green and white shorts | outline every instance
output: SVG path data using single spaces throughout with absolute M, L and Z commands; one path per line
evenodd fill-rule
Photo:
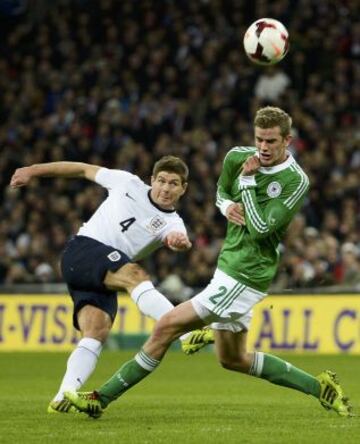
M 192 304 L 198 316 L 208 324 L 211 324 L 211 328 L 219 330 L 229 330 L 233 332 L 238 332 L 242 330 L 248 330 L 252 317 L 252 310 L 253 306 L 264 298 L 266 294 L 252 288 L 248 287 L 217 268 L 213 277 L 208 286 L 200 293 L 191 299 Z

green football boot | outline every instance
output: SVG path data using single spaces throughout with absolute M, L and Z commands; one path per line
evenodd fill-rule
M 316 377 L 320 384 L 321 388 L 320 397 L 319 399 L 321 404 L 325 409 L 330 410 L 334 410 L 339 416 L 346 417 L 350 417 L 354 416 L 352 411 L 352 407 L 347 397 L 345 397 L 337 376 L 336 373 L 326 370 Z
M 214 332 L 209 328 L 202 328 L 204 329 L 199 329 L 192 331 L 190 335 L 185 339 L 181 341 L 181 347 L 183 352 L 188 355 L 194 354 L 204 347 L 209 344 L 214 344 Z
M 47 409 L 47 413 L 51 414 L 56 413 L 79 413 L 79 410 L 66 399 L 65 399 L 58 401 L 54 401 L 54 400 L 50 402 Z
M 97 419 L 102 415 L 104 409 L 101 405 L 99 395 L 95 390 L 91 392 L 65 392 L 64 395 L 67 400 L 79 411 L 87 414 L 91 417 Z

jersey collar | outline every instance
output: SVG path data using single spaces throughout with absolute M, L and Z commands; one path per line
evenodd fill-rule
M 148 192 L 148 197 L 152 205 L 156 207 L 159 211 L 161 211 L 165 213 L 171 213 L 175 212 L 175 209 L 171 210 L 169 208 L 169 210 L 162 208 L 155 202 L 153 200 L 150 193 L 151 193 L 151 188 Z
M 286 152 L 288 156 L 286 160 L 280 164 L 274 166 L 268 167 L 260 167 L 257 172 L 260 172 L 264 174 L 273 174 L 282 171 L 286 169 L 295 162 L 295 160 L 289 151 L 286 151 Z

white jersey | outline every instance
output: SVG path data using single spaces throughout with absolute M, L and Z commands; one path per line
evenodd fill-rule
M 151 200 L 150 193 L 151 187 L 147 185 L 137 176 L 125 171 L 102 168 L 96 174 L 95 181 L 107 189 L 109 194 L 105 201 L 98 208 L 89 221 L 83 224 L 77 234 L 89 237 L 112 247 L 119 249 L 135 261 L 144 258 L 162 246 L 167 235 L 172 231 L 186 233 L 186 229 L 182 219 L 174 210 L 165 210 L 160 208 Z

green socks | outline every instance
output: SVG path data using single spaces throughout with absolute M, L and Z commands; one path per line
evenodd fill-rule
M 313 395 L 314 397 L 319 398 L 320 394 L 320 383 L 315 377 L 295 367 L 291 364 L 279 358 L 272 355 L 259 352 L 255 352 L 252 365 L 250 369 L 249 374 L 265 379 L 274 384 L 295 389 L 304 393 Z
M 295 367 L 289 363 L 279 358 L 272 355 L 259 352 L 255 352 L 253 356 L 253 361 L 250 369 L 249 374 L 265 379 L 274 384 L 294 389 L 313 396 L 319 399 L 320 393 L 320 383 L 315 377 Z M 98 391 L 101 405 L 104 408 L 111 402 L 116 399 L 133 386 L 150 374 L 161 362 L 151 357 L 141 350 L 133 359 L 125 363 Z
M 153 359 L 142 350 L 133 359 L 125 363 L 98 391 L 101 405 L 104 408 L 111 402 L 116 399 L 129 389 L 151 373 L 159 365 L 160 361 Z

